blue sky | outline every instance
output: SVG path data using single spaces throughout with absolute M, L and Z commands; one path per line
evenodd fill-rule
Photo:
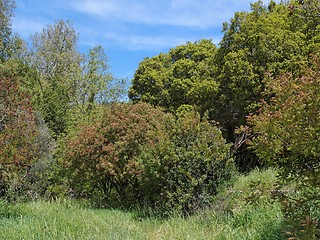
M 166 52 L 171 48 L 189 41 L 193 42 L 204 38 L 211 39 L 216 45 L 220 42 L 222 35 L 221 31 L 223 22 L 229 21 L 236 11 L 250 10 L 250 0 L 16 0 L 17 6 L 13 20 L 13 31 L 19 33 L 25 40 L 29 39 L 30 35 L 39 32 L 49 24 L 53 24 L 60 19 L 72 21 L 75 29 L 79 34 L 78 49 L 84 53 L 90 48 L 97 45 L 102 45 L 109 58 L 110 71 L 117 77 L 132 79 L 134 73 L 143 57 L 151 57 L 157 55 L 161 52 Z M 263 1 L 268 4 L 269 0 Z

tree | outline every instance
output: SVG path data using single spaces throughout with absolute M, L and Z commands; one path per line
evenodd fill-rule
M 10 46 L 12 32 L 11 25 L 11 19 L 13 15 L 13 12 L 15 8 L 15 1 L 13 0 L 2 0 L 0 3 L 0 62 L 4 61 L 8 58 Z
M 166 115 L 158 109 L 156 109 L 145 103 L 135 105 L 127 104 L 113 104 L 112 106 L 104 108 L 102 115 L 93 122 L 85 124 L 67 138 L 62 157 L 63 161 L 71 173 L 71 185 L 80 192 L 84 192 L 90 195 L 95 192 L 102 193 L 105 202 L 108 203 L 110 195 L 116 193 L 122 204 L 131 203 L 139 200 L 138 183 L 138 177 L 143 171 L 143 167 L 138 160 L 140 155 L 143 150 L 143 146 L 155 140 L 155 134 L 151 133 L 161 131 L 161 123 Z
M 31 78 L 30 88 L 32 89 L 33 100 L 43 116 L 49 127 L 56 136 L 66 131 L 68 114 L 71 107 L 77 104 L 77 92 L 79 85 L 78 83 L 81 76 L 81 62 L 82 58 L 76 48 L 78 37 L 70 22 L 60 20 L 53 25 L 49 25 L 41 34 L 37 33 L 32 36 L 32 45 L 30 57 L 30 61 L 31 67 L 36 69 L 38 76 Z
M 92 104 L 96 103 L 100 103 L 108 101 L 108 91 L 111 89 L 107 87 L 114 78 L 109 71 L 108 60 L 107 56 L 101 46 L 97 46 L 89 50 L 89 54 L 87 56 L 84 60 L 83 67 L 83 79 L 80 84 L 78 96 L 79 96 L 79 105 L 83 107 L 87 110 L 92 108 Z
M 309 58 L 306 52 L 308 44 L 305 33 L 298 28 L 293 28 L 293 22 L 298 23 L 294 18 L 294 14 L 290 14 L 290 4 L 282 2 L 278 4 L 272 1 L 266 7 L 261 0 L 251 4 L 251 12 L 236 12 L 234 16 L 229 23 L 224 23 L 223 28 L 224 35 L 216 54 L 215 59 L 217 74 L 216 80 L 219 85 L 218 99 L 214 105 L 209 109 L 210 117 L 221 124 L 225 136 L 229 142 L 234 142 L 236 151 L 235 154 L 238 166 L 243 170 L 247 170 L 259 164 L 255 155 L 248 149 L 246 144 L 239 145 L 237 141 L 237 136 L 234 131 L 239 127 L 246 124 L 246 116 L 256 111 L 261 99 L 269 97 L 264 95 L 264 91 L 270 80 L 267 75 L 275 77 L 285 72 L 289 72 L 297 76 L 301 75 L 301 71 L 307 63 Z
M 215 98 L 218 85 L 214 79 L 215 67 L 214 69 L 213 59 L 216 49 L 214 44 L 209 40 L 202 40 L 197 42 L 185 44 L 172 49 L 166 54 L 161 54 L 152 58 L 147 58 L 142 61 L 137 69 L 132 82 L 132 86 L 129 91 L 129 98 L 135 102 L 140 101 L 148 102 L 156 106 L 160 106 L 174 113 L 181 105 L 186 104 L 194 105 L 198 106 L 201 112 L 204 113 L 207 106 L 211 104 L 211 100 Z
M 290 72 L 299 76 L 300 69 L 307 63 L 307 58 L 304 54 L 305 40 L 305 35 L 298 31 L 292 31 L 291 26 L 291 19 L 287 5 L 281 4 L 270 3 L 268 9 L 261 1 L 251 4 L 251 12 L 238 12 L 229 23 L 225 23 L 223 28 L 224 34 L 218 50 L 216 62 L 219 66 L 219 76 L 217 80 L 220 84 L 220 101 L 222 108 L 212 112 L 217 121 L 218 121 L 226 128 L 229 133 L 228 139 L 233 139 L 233 132 L 236 127 L 245 124 L 245 117 L 250 113 L 255 111 L 258 102 L 264 97 L 263 93 L 268 80 L 264 77 L 266 73 L 276 76 L 284 72 Z
M 60 20 L 53 25 L 49 25 L 42 33 L 37 33 L 32 36 L 32 46 L 30 56 L 30 67 L 36 69 L 36 73 L 27 79 L 33 96 L 33 102 L 42 115 L 54 135 L 57 136 L 62 133 L 66 133 L 68 127 L 74 119 L 79 118 L 79 114 L 86 114 L 92 109 L 94 104 L 117 100 L 121 95 L 122 88 L 124 84 L 122 80 L 114 78 L 109 71 L 108 59 L 102 47 L 98 46 L 91 49 L 87 55 L 81 55 L 77 50 L 77 46 L 78 36 L 70 21 L 66 21 Z
M 8 185 L 13 178 L 16 177 L 21 181 L 21 180 L 32 163 L 35 159 L 38 153 L 37 150 L 36 139 L 39 134 L 34 113 L 30 101 L 30 96 L 25 93 L 20 87 L 20 82 L 17 76 L 12 70 L 16 66 L 9 64 L 3 64 L 0 69 L 0 166 L 1 170 L 0 177 L 0 195 L 7 195 Z

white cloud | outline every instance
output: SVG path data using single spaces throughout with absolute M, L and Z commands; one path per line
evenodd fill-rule
M 184 44 L 189 41 L 193 42 L 200 39 L 184 37 L 168 36 L 158 36 L 136 35 L 125 35 L 113 33 L 105 33 L 104 36 L 106 40 L 116 42 L 121 45 L 125 46 L 127 49 L 132 50 L 147 50 L 162 51 L 160 50 L 171 48 L 178 45 Z
M 80 38 L 81 44 L 88 46 L 96 45 L 101 40 L 107 40 L 130 50 L 160 50 L 175 46 L 186 42 L 199 40 L 199 37 L 190 35 L 187 29 L 190 28 L 193 30 L 204 29 L 210 29 L 214 35 L 213 27 L 220 27 L 224 21 L 228 21 L 233 15 L 235 11 L 248 10 L 251 2 L 255 0 L 145 0 L 71 0 L 67 1 L 62 6 L 62 0 L 57 0 L 50 11 L 52 15 L 56 15 L 60 17 L 62 12 L 72 14 L 68 16 L 74 16 L 76 30 L 80 32 Z M 20 0 L 22 6 L 31 13 L 29 16 L 24 18 L 20 17 L 14 18 L 13 25 L 14 31 L 18 32 L 26 38 L 31 33 L 40 32 L 47 24 L 52 23 L 44 14 L 49 12 L 43 10 L 48 6 L 42 2 L 43 6 L 31 10 L 30 5 L 23 1 L 29 2 L 32 0 Z M 130 23 L 148 25 L 150 29 L 154 27 L 168 27 L 172 26 L 187 27 L 182 36 L 177 32 L 165 33 L 164 29 L 156 37 L 154 32 L 152 33 L 139 26 L 139 31 L 132 29 Z M 79 12 L 88 15 L 86 19 L 78 15 L 71 15 Z M 217 37 L 212 41 L 217 44 L 219 40 Z M 264 0 L 265 4 L 270 0 Z
M 78 11 L 90 15 L 96 16 L 103 19 L 111 19 L 115 18 L 125 21 L 153 25 L 168 25 L 190 27 L 206 28 L 222 24 L 220 23 L 233 16 L 234 11 L 249 9 L 250 0 L 244 0 L 240 1 L 232 0 L 200 0 L 202 1 L 194 0 L 121 0 L 73 0 L 71 6 Z
M 12 22 L 12 26 L 15 32 L 17 32 L 24 37 L 29 37 L 29 35 L 36 32 L 40 32 L 46 25 L 41 21 L 34 20 L 30 20 L 25 18 L 15 17 Z

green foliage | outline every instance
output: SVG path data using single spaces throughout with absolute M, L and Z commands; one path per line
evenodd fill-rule
M 85 56 L 81 64 L 83 69 L 81 79 L 82 80 L 78 83 L 76 96 L 77 100 L 77 105 L 76 110 L 80 110 L 80 112 L 84 114 L 90 112 L 95 107 L 99 104 L 106 103 L 110 103 L 120 101 L 122 97 L 123 99 L 126 82 L 125 79 L 118 79 L 113 77 L 109 71 L 108 58 L 101 46 L 97 46 L 89 49 L 89 53 Z
M 33 98 L 33 102 L 44 118 L 53 134 L 55 136 L 66 132 L 68 114 L 71 107 L 76 104 L 76 97 L 78 84 L 81 74 L 81 62 L 82 58 L 76 49 L 76 45 L 78 37 L 70 22 L 65 22 L 61 20 L 53 25 L 49 25 L 41 34 L 37 33 L 32 36 L 32 47 L 28 64 L 36 70 L 36 74 L 27 79 Z
M 272 194 L 276 194 L 284 210 L 283 229 L 287 231 L 287 237 L 302 239 L 319 239 L 320 133 L 320 73 L 319 55 L 320 45 L 320 3 L 316 0 L 271 2 L 266 7 L 261 0 L 251 5 L 251 12 L 236 12 L 233 19 L 223 26 L 224 35 L 218 49 L 210 40 L 201 40 L 172 48 L 168 53 L 145 59 L 141 62 L 135 74 L 129 96 L 135 104 L 109 104 L 120 99 L 124 84 L 109 73 L 106 53 L 100 46 L 92 48 L 85 57 L 77 51 L 78 36 L 70 21 L 59 21 L 33 36 L 30 52 L 23 48 L 25 44 L 18 36 L 11 33 L 11 19 L 15 5 L 14 0 L 2 0 L 0 6 L 0 194 L 15 199 L 20 191 L 33 196 L 45 193 L 52 197 L 69 195 L 101 200 L 105 204 L 110 204 L 114 201 L 127 206 L 147 204 L 162 214 L 174 211 L 187 214 L 208 207 L 215 200 L 214 216 L 205 225 L 229 221 L 221 232 L 215 233 L 216 227 L 206 228 L 215 238 L 244 239 L 282 239 L 279 234 L 281 215 L 277 201 L 269 203 Z M 248 160 L 255 163 L 253 155 L 240 145 L 248 142 L 252 136 L 251 148 L 263 163 L 277 167 L 280 180 L 293 185 L 290 191 L 275 189 L 274 176 L 251 173 L 241 184 L 238 179 L 232 189 L 214 199 L 219 189 L 234 173 L 234 163 L 231 155 L 236 151 L 237 162 L 247 166 Z M 0 221 L 10 219 L 14 221 L 20 213 L 8 209 L 4 214 L 0 205 Z M 232 152 L 212 120 L 219 123 L 229 141 L 236 141 Z M 239 140 L 234 135 L 234 129 L 246 123 L 246 117 L 249 113 L 248 122 L 252 128 L 242 127 L 238 128 Z M 49 136 L 47 126 L 60 147 L 54 156 L 54 143 Z M 185 233 L 187 225 L 182 224 L 180 232 Z M 174 116 L 151 106 L 159 106 Z M 170 234 L 162 233 L 161 237 L 170 238 Z M 152 239 L 158 232 L 146 236 Z M 118 238 L 132 236 L 120 234 Z M 191 228 L 196 229 L 200 225 L 194 224 Z M 201 216 L 196 221 L 203 223 Z M 190 236 L 199 236 L 189 231 Z M 42 234 L 29 236 L 38 238 Z M 34 113 L 31 103 L 38 112 Z M 79 236 L 75 232 L 70 237 Z M 264 100 L 259 106 L 260 98 Z
M 38 133 L 36 121 L 32 107 L 31 108 L 30 98 L 20 87 L 20 82 L 18 78 L 11 69 L 15 67 L 13 62 L 1 65 L 0 70 L 0 166 L 1 170 L 0 175 L 0 195 L 5 195 L 10 181 L 13 178 L 18 179 L 18 182 L 25 177 L 25 172 L 27 171 L 37 154 L 36 140 Z
M 319 171 L 320 167 L 319 162 L 319 144 L 320 120 L 319 116 L 320 102 L 319 94 L 320 78 L 319 71 L 320 67 L 318 58 L 314 58 L 311 66 L 305 69 L 301 77 L 295 77 L 290 74 L 285 74 L 271 81 L 269 85 L 269 91 L 275 95 L 269 102 L 263 102 L 259 115 L 254 116 L 248 120 L 253 127 L 253 131 L 256 136 L 253 140 L 252 145 L 261 160 L 275 166 L 279 167 L 280 171 L 280 176 L 287 181 L 293 181 L 298 185 L 301 192 L 300 194 L 293 196 L 294 201 L 287 200 L 291 203 L 285 205 L 288 215 L 293 216 L 289 218 L 295 222 L 307 219 L 310 224 L 315 223 L 314 228 L 318 227 L 314 220 L 318 221 L 312 208 L 319 208 Z
M 232 137 L 232 131 L 237 127 L 245 123 L 245 117 L 250 113 L 255 111 L 258 103 L 263 96 L 263 92 L 265 88 L 266 84 L 265 74 L 268 73 L 274 76 L 286 71 L 292 72 L 298 76 L 301 67 L 306 63 L 306 58 L 304 54 L 305 40 L 305 35 L 301 32 L 292 30 L 290 26 L 291 20 L 287 4 L 275 4 L 270 3 L 269 9 L 263 5 L 262 0 L 251 5 L 251 12 L 238 12 L 230 22 L 224 24 L 224 36 L 220 44 L 217 55 L 217 63 L 219 67 L 219 76 L 218 81 L 221 87 L 219 108 L 214 108 L 213 114 L 217 121 L 221 123 L 229 132 L 228 138 Z
M 41 33 L 37 33 L 32 36 L 32 46 L 27 63 L 31 69 L 25 79 L 27 87 L 31 93 L 33 102 L 37 109 L 45 120 L 54 137 L 57 138 L 62 134 L 67 133 L 69 127 L 76 118 L 86 116 L 98 104 L 105 102 L 110 102 L 118 100 L 121 96 L 121 92 L 124 84 L 124 80 L 114 79 L 108 70 L 108 59 L 102 47 L 98 46 L 91 49 L 87 55 L 80 54 L 77 50 L 78 35 L 72 25 L 71 21 L 64 21 L 60 20 L 53 25 L 48 25 L 46 29 Z
M 173 48 L 166 54 L 160 54 L 152 58 L 147 58 L 142 61 L 137 69 L 132 82 L 132 86 L 129 91 L 129 98 L 135 102 L 140 101 L 148 102 L 153 105 L 160 106 L 171 111 L 176 111 L 179 106 L 183 104 L 189 104 L 198 106 L 200 110 L 203 114 L 214 97 L 219 85 L 215 82 L 214 75 L 215 72 L 213 60 L 216 49 L 214 44 L 209 40 L 202 40 L 194 43 L 190 43 Z
M 119 199 L 120 203 L 128 205 L 145 202 L 152 203 L 158 207 L 165 207 L 169 212 L 174 209 L 187 213 L 205 206 L 216 192 L 216 187 L 222 182 L 229 178 L 233 170 L 233 162 L 228 155 L 230 147 L 221 136 L 221 132 L 206 120 L 200 121 L 200 116 L 193 111 L 185 111 L 176 121 L 172 115 L 164 113 L 148 104 L 142 103 L 136 105 L 126 104 L 116 104 L 104 109 L 102 115 L 93 122 L 85 124 L 67 138 L 66 145 L 62 150 L 62 159 L 68 170 L 72 181 L 71 186 L 78 191 L 91 196 L 95 193 L 102 193 L 106 203 L 110 202 L 110 198 L 114 193 Z
M 240 176 L 236 178 L 233 185 L 226 188 L 217 196 L 219 200 L 214 203 L 211 208 L 194 215 L 186 217 L 171 214 L 167 219 L 156 219 L 156 209 L 149 209 L 149 217 L 142 217 L 144 209 L 139 208 L 128 211 L 123 211 L 111 209 L 94 209 L 86 207 L 84 203 L 61 199 L 48 202 L 41 201 L 24 203 L 15 205 L 0 201 L 0 225 L 1 237 L 8 239 L 38 238 L 43 239 L 132 239 L 218 239 L 232 240 L 255 239 L 269 239 L 280 240 L 285 239 L 282 235 L 280 229 L 283 217 L 278 204 L 267 200 L 260 201 L 256 204 L 245 204 L 244 198 L 250 193 L 249 185 L 252 180 L 261 179 L 267 187 L 276 181 L 275 172 L 270 169 L 266 171 L 255 171 L 247 176 Z M 238 193 L 243 190 L 244 194 Z
M 142 182 L 148 185 L 142 187 L 148 196 L 147 199 L 158 207 L 163 207 L 165 211 L 170 211 L 173 209 L 186 213 L 191 213 L 207 206 L 212 198 L 216 193 L 219 185 L 231 177 L 234 172 L 234 165 L 232 160 L 228 156 L 230 145 L 226 144 L 219 130 L 205 119 L 201 120 L 199 114 L 193 111 L 185 111 L 184 113 L 180 113 L 180 117 L 173 123 L 166 127 L 169 134 L 168 138 L 163 138 L 154 148 L 150 148 L 145 150 L 142 157 L 144 163 L 146 179 Z
M 223 25 L 224 36 L 217 49 L 209 40 L 203 40 L 193 43 L 189 43 L 173 48 L 166 54 L 161 53 L 157 56 L 143 60 L 135 73 L 129 93 L 130 99 L 134 101 L 143 101 L 162 107 L 174 113 L 182 105 L 194 105 L 201 115 L 208 110 L 210 119 L 220 123 L 228 141 L 235 142 L 234 129 L 246 123 L 246 116 L 256 111 L 260 100 L 265 97 L 264 92 L 269 80 L 266 74 L 275 77 L 285 72 L 289 72 L 298 77 L 302 70 L 308 63 L 310 53 L 316 53 L 319 46 L 319 16 L 315 13 L 319 8 L 318 2 L 309 0 L 301 4 L 294 2 L 282 2 L 278 4 L 272 0 L 267 7 L 261 0 L 251 4 L 251 12 L 237 12 L 231 20 Z M 254 155 L 241 148 L 239 155 L 243 158 L 250 158 Z

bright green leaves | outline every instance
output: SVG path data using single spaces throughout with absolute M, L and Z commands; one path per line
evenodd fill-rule
M 170 98 L 169 91 L 170 82 L 166 75 L 167 68 L 170 60 L 167 55 L 161 54 L 157 56 L 152 58 L 146 58 L 140 63 L 139 67 L 136 71 L 132 86 L 129 91 L 129 98 L 133 100 L 134 102 L 139 101 L 149 102 L 153 105 L 158 105 L 162 106 L 169 107 L 170 102 Z
M 215 95 L 216 87 L 217 85 L 214 79 L 215 68 L 213 66 L 213 60 L 216 49 L 213 43 L 208 40 L 200 40 L 202 41 L 179 46 L 170 50 L 168 54 L 161 54 L 155 57 L 146 59 L 140 63 L 139 67 L 136 72 L 133 80 L 131 89 L 129 91 L 129 97 L 134 101 L 143 101 L 148 102 L 154 105 L 161 106 L 171 111 L 176 111 L 178 107 L 184 104 L 195 104 L 205 111 L 203 106 L 208 105 L 205 101 L 207 100 L 203 94 L 209 93 L 211 95 Z M 208 101 L 212 100 L 209 96 Z
M 124 84 L 113 78 L 109 71 L 108 59 L 102 47 L 98 46 L 90 49 L 88 55 L 81 55 L 77 50 L 78 35 L 69 21 L 64 21 L 60 20 L 53 25 L 50 25 L 40 33 L 36 33 L 32 38 L 32 46 L 29 60 L 29 64 L 31 68 L 35 69 L 36 74 L 30 78 L 26 79 L 27 84 L 32 94 L 32 98 L 33 102 L 42 115 L 49 127 L 54 137 L 67 132 L 67 128 L 73 121 L 81 115 L 90 114 L 90 111 L 98 104 L 118 100 Z M 78 113 L 79 116 L 73 116 Z
M 107 87 L 113 79 L 112 75 L 109 71 L 108 59 L 106 54 L 101 46 L 97 46 L 89 50 L 88 54 L 84 60 L 83 64 L 83 68 L 82 79 L 77 89 L 78 93 L 77 95 L 78 99 L 78 104 L 85 109 L 90 109 L 94 103 L 100 103 L 109 101 L 114 98 L 108 94 Z

